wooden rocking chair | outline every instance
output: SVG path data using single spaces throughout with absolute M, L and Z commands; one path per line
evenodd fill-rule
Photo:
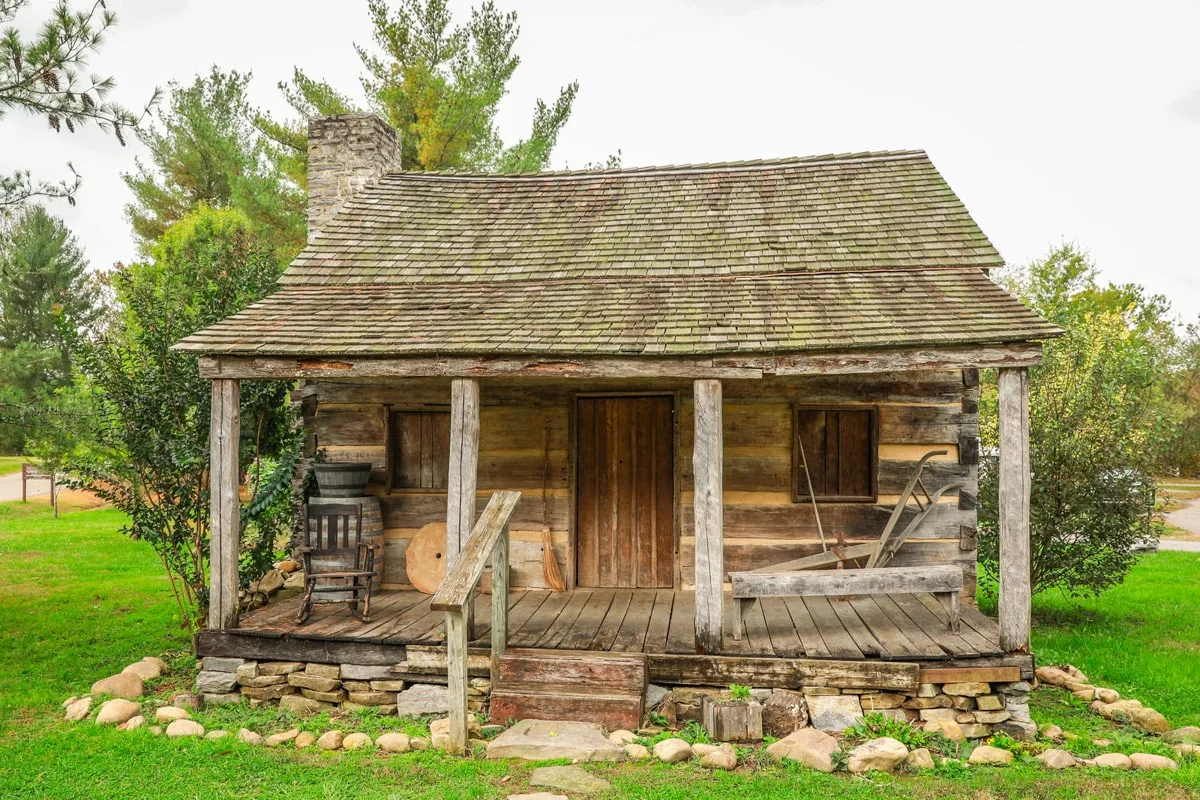
M 351 614 L 362 622 L 368 622 L 377 545 L 362 542 L 362 507 L 356 504 L 305 506 L 304 523 L 305 546 L 299 547 L 305 578 L 305 593 L 297 619 L 298 624 L 306 623 L 314 604 L 347 603 Z

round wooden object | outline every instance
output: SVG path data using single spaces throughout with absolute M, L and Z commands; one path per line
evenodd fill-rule
M 445 523 L 429 523 L 420 529 L 417 535 L 411 540 L 405 553 L 407 577 L 414 588 L 426 594 L 434 594 L 443 582 L 446 572 L 446 558 L 445 551 L 447 527 Z

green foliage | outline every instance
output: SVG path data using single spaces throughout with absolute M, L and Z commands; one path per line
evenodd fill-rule
M 0 118 L 8 110 L 16 108 L 43 118 L 56 133 L 65 129 L 72 133 L 88 123 L 112 133 L 121 144 L 125 145 L 124 130 L 137 126 L 140 117 L 106 98 L 114 87 L 113 78 L 80 74 L 88 61 L 101 47 L 109 28 L 116 24 L 116 15 L 107 9 L 103 0 L 95 0 L 87 10 L 74 11 L 66 0 L 59 0 L 35 36 L 28 37 L 12 26 L 0 33 Z M 72 204 L 81 180 L 72 168 L 72 180 L 54 183 L 35 181 L 27 170 L 0 177 L 0 213 L 10 210 L 37 196 L 64 197 Z M 28 0 L 0 0 L 0 22 L 11 21 Z
M 730 684 L 729 689 L 730 698 L 734 700 L 747 701 L 751 700 L 751 687 L 738 684 Z
M 1175 350 L 1174 357 L 1174 367 L 1164 389 L 1167 401 L 1172 405 L 1178 417 L 1178 423 L 1172 436 L 1160 455 L 1156 469 L 1158 474 L 1177 475 L 1187 477 L 1200 477 L 1200 324 L 1192 324 L 1187 327 Z
M 202 208 L 169 228 L 153 250 L 151 260 L 122 268 L 112 276 L 121 313 L 101 336 L 78 343 L 78 378 L 71 390 L 60 393 L 64 408 L 76 404 L 87 412 L 63 418 L 80 421 L 61 439 L 72 444 L 62 450 L 49 443 L 45 457 L 80 484 L 130 515 L 126 533 L 152 545 L 167 571 L 184 619 L 192 621 L 207 602 L 209 413 L 211 405 L 211 382 L 199 376 L 196 355 L 171 350 L 179 338 L 238 311 L 271 291 L 281 269 L 272 248 L 240 212 Z M 271 556 L 276 542 L 289 523 L 289 483 L 298 453 L 299 435 L 287 402 L 287 382 L 245 382 L 241 393 L 242 471 L 252 469 L 252 501 L 242 515 L 250 548 L 241 582 L 247 583 Z M 269 471 L 264 457 L 275 458 Z
M 651 725 L 665 728 L 669 726 L 669 721 L 664 714 L 657 712 L 649 712 L 649 718 Z
M 927 748 L 934 752 L 950 755 L 957 753 L 957 745 L 939 733 L 926 731 L 911 724 L 907 721 L 892 718 L 879 713 L 867 713 L 861 722 L 846 729 L 842 735 L 847 741 L 858 743 L 881 737 L 889 737 L 901 742 L 909 749 Z
M 153 123 L 138 130 L 137 136 L 150 152 L 150 164 L 138 159 L 136 171 L 123 176 L 135 199 L 125 210 L 146 252 L 162 237 L 167 228 L 202 205 L 240 210 L 262 236 L 272 243 L 283 262 L 289 261 L 305 242 L 306 216 L 304 192 L 288 176 L 281 163 L 280 149 L 254 127 L 246 95 L 251 76 L 236 71 L 224 72 L 214 67 L 207 76 L 199 76 L 189 85 L 170 83 L 169 103 L 156 114 Z
M 103 309 L 104 287 L 91 272 L 77 241 L 63 223 L 39 206 L 31 206 L 12 217 L 0 236 L 0 452 L 23 453 L 27 439 L 42 425 L 47 396 L 70 380 L 70 341 L 77 332 L 91 329 L 98 324 Z
M 563 86 L 553 103 L 538 99 L 528 136 L 506 147 L 496 130 L 495 117 L 521 59 L 514 51 L 520 31 L 516 12 L 500 12 L 491 0 L 472 8 L 467 22 L 455 25 L 447 0 L 399 0 L 394 7 L 384 0 L 367 0 L 375 47 L 355 46 L 365 70 L 361 80 L 368 106 L 401 132 L 402 162 L 407 170 L 529 172 L 547 168 L 559 135 L 569 118 L 579 89 L 576 81 Z M 353 103 L 345 94 L 297 69 L 291 82 L 280 86 L 287 101 L 302 118 L 353 111 Z M 286 166 L 294 179 L 300 180 L 305 167 L 303 123 L 280 122 L 263 113 L 258 119 L 259 130 L 291 153 Z M 607 166 L 619 165 L 618 156 L 610 156 Z
M 1175 337 L 1166 301 L 1132 285 L 1101 285 L 1090 258 L 1070 244 L 1051 252 L 1046 258 L 1008 275 L 1007 287 L 1046 318 L 1066 329 L 1063 337 L 1045 343 L 1043 364 L 1030 370 L 1030 412 L 1032 583 L 1035 593 L 1057 588 L 1073 596 L 1095 594 L 1120 582 L 1136 559 L 1134 544 L 1152 535 L 1147 508 L 1153 485 L 1152 470 L 1169 441 L 1176 419 L 1163 393 Z M 998 562 L 997 499 L 997 460 L 984 458 L 980 472 L 979 561 L 987 572 L 995 576 Z M 985 376 L 980 429 L 985 451 L 995 451 L 997 441 L 995 375 Z

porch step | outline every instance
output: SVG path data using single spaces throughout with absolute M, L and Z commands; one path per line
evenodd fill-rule
M 529 719 L 586 721 L 597 723 L 607 729 L 637 729 L 641 724 L 647 680 L 647 663 L 644 654 L 616 654 L 587 651 L 556 651 L 525 649 L 509 649 L 498 660 L 496 679 L 491 690 L 491 718 L 493 722 Z

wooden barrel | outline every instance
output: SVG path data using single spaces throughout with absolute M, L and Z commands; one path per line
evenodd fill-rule
M 367 496 L 357 497 L 310 497 L 309 506 L 355 504 L 362 506 L 362 542 L 376 546 L 374 568 L 373 588 L 377 591 L 381 588 L 384 569 L 384 548 L 383 523 L 380 503 L 377 497 Z M 337 555 L 325 556 L 313 554 L 312 561 L 315 568 L 332 570 L 339 569 L 353 569 L 352 557 L 347 561 L 346 557 Z M 327 593 L 326 597 L 335 598 L 341 596 L 340 593 Z M 315 521 L 310 519 L 310 532 L 315 532 Z

